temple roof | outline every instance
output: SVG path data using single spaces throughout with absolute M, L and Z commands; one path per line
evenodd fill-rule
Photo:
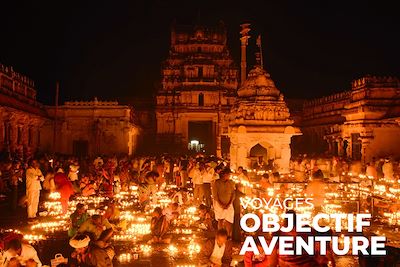
M 263 99 L 270 100 L 274 99 L 278 100 L 281 94 L 279 90 L 276 87 L 273 81 L 268 73 L 263 69 L 257 65 L 250 71 L 246 80 L 243 84 L 238 90 L 238 95 L 240 98 L 255 97 L 259 97 Z

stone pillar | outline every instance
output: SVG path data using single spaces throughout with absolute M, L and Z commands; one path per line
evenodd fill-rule
M 371 155 L 368 155 L 367 150 L 368 145 L 370 144 L 370 140 L 368 139 L 363 139 L 362 142 L 361 147 L 362 145 L 361 150 L 361 157 L 362 163 L 365 163 L 371 160 L 372 159 Z
M 333 151 L 333 146 L 334 148 L 333 143 L 333 142 L 332 138 L 326 138 L 326 140 L 328 144 L 328 150 L 329 154 L 334 154 Z
M 216 129 L 215 133 L 216 137 L 216 156 L 218 157 L 222 157 L 222 153 L 221 140 L 221 131 L 222 133 L 221 127 L 221 123 L 217 121 L 216 125 Z
M 24 124 L 25 125 L 21 126 L 21 144 L 24 146 L 28 146 L 29 144 L 28 140 L 29 138 L 29 126 L 28 126 Z
M 239 144 L 237 150 L 237 167 L 241 166 L 245 168 L 250 168 L 248 161 L 248 150 L 245 144 Z
M 237 169 L 238 165 L 237 160 L 238 148 L 237 144 L 233 144 L 231 141 L 230 150 L 230 165 L 231 169 Z
M 341 138 L 337 138 L 336 141 L 338 144 L 338 156 L 342 156 L 343 154 L 343 139 Z
M 10 122 L 9 127 L 10 127 L 9 130 L 10 134 L 9 138 L 10 147 L 13 153 L 13 151 L 17 146 L 17 141 L 18 129 L 18 125 L 17 127 L 16 122 Z
M 289 142 L 281 144 L 281 155 L 278 165 L 279 163 L 279 172 L 282 173 L 289 173 L 290 171 L 290 162 L 291 154 L 290 143 Z

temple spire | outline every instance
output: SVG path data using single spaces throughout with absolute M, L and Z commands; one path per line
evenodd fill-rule
M 263 69 L 263 59 L 262 48 L 261 35 L 258 35 L 256 42 L 257 45 L 259 50 L 260 51 L 256 52 L 256 61 L 259 66 Z
M 240 25 L 241 27 L 240 33 L 241 35 L 240 39 L 241 41 L 241 81 L 240 79 L 241 85 L 242 85 L 246 79 L 247 73 L 247 69 L 246 48 L 248 44 L 248 40 L 250 37 L 249 33 L 250 29 L 249 27 L 250 25 L 249 23 L 245 23 Z

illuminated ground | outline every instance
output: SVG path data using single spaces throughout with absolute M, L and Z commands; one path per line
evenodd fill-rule
M 171 256 L 167 246 L 160 246 L 158 247 L 154 247 L 152 253 L 144 255 L 140 253 L 138 259 L 125 264 L 121 263 L 116 260 L 114 262 L 114 266 L 174 266 L 188 264 L 196 264 L 196 260 L 192 260 L 179 256 L 179 251 L 175 256 Z M 68 244 L 68 240 L 64 234 L 55 234 L 53 239 L 48 239 L 35 244 L 41 259 L 44 264 L 48 264 L 56 253 L 61 253 L 66 256 L 70 255 L 72 249 Z M 15 228 L 27 231 L 29 231 L 29 227 L 26 223 L 26 216 L 24 210 L 20 209 L 16 214 L 11 214 L 8 212 L 2 212 L 0 216 L 0 226 L 4 229 Z M 349 267 L 358 266 L 358 259 L 353 257 L 337 257 L 337 267 Z M 132 243 L 126 242 L 119 243 L 116 244 L 116 249 L 117 255 L 129 250 L 132 249 Z M 2 210 L 7 210 L 4 203 L 0 206 Z

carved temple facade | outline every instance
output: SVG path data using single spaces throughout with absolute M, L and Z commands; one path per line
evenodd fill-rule
M 228 135 L 228 116 L 231 107 L 234 102 L 238 83 L 238 70 L 231 57 L 227 45 L 227 35 L 225 27 L 222 23 L 215 27 L 207 27 L 201 26 L 189 27 L 172 25 L 171 40 L 169 56 L 162 66 L 162 78 L 161 87 L 157 94 L 156 105 L 157 133 L 157 142 L 161 150 L 170 152 L 187 151 L 189 143 L 195 145 L 197 150 L 203 150 L 211 154 L 221 155 L 223 150 L 229 154 L 229 142 L 225 142 Z
M 14 71 L 12 67 L 5 66 L 0 63 L 0 150 L 9 153 L 30 154 L 41 148 L 43 141 L 42 134 L 43 136 L 42 128 L 45 123 L 49 121 L 47 114 L 43 106 L 36 99 L 36 92 L 34 82 L 29 78 Z
M 300 139 L 304 147 L 312 148 L 307 152 L 316 153 L 322 153 L 327 152 L 331 155 L 345 156 L 357 160 L 368 162 L 374 157 L 386 157 L 391 156 L 398 157 L 400 153 L 400 125 L 400 84 L 399 79 L 392 77 L 385 77 L 367 76 L 351 82 L 351 90 L 317 99 L 309 100 L 304 103 L 303 110 L 300 123 L 303 135 Z
M 133 122 L 133 116 L 131 108 L 114 101 L 98 101 L 96 98 L 92 101 L 84 101 L 66 102 L 56 110 L 56 107 L 47 107 L 47 111 L 49 115 L 53 120 L 47 126 L 48 139 L 52 140 L 53 131 L 56 126 L 56 140 L 54 149 L 58 152 L 64 154 L 81 156 L 105 154 L 105 155 L 120 154 L 125 154 L 132 155 L 136 149 L 139 129 Z M 45 149 L 50 150 L 52 146 L 50 143 Z
M 282 94 L 276 87 L 269 74 L 258 65 L 249 72 L 247 79 L 238 90 L 237 95 L 237 99 L 231 110 L 229 119 L 230 155 L 231 167 L 235 169 L 240 166 L 247 168 L 254 168 L 260 161 L 265 163 L 272 161 L 276 169 L 282 172 L 289 172 L 289 166 L 291 155 L 291 150 L 290 146 L 292 136 L 301 134 L 300 130 L 292 126 L 294 121 L 290 118 L 289 110 Z
M 0 151 L 10 154 L 16 154 L 24 157 L 37 152 L 72 154 L 79 156 L 91 156 L 99 154 L 134 154 L 136 147 L 137 139 L 140 129 L 134 121 L 133 111 L 130 106 L 120 105 L 116 102 L 99 101 L 79 102 L 67 102 L 56 110 L 55 106 L 44 106 L 36 100 L 36 91 L 34 83 L 31 79 L 14 71 L 12 67 L 8 67 L 0 64 Z
M 274 161 L 281 171 L 287 171 L 289 159 L 293 153 L 325 154 L 343 156 L 367 162 L 374 157 L 400 156 L 400 82 L 398 78 L 368 76 L 352 81 L 350 90 L 317 99 L 296 101 L 286 100 L 275 86 L 269 74 L 258 65 L 251 70 L 243 84 L 239 86 L 239 72 L 229 52 L 225 27 L 222 23 L 214 27 L 196 26 L 187 27 L 174 25 L 172 29 L 169 56 L 162 66 L 162 82 L 156 97 L 155 112 L 149 108 L 153 103 L 141 103 L 145 107 L 136 106 L 138 111 L 134 111 L 131 106 L 105 101 L 67 102 L 56 110 L 55 106 L 44 106 L 36 100 L 36 90 L 33 80 L 16 72 L 12 68 L 0 64 L 0 150 L 10 153 L 30 154 L 37 151 L 90 156 L 98 154 L 134 154 L 140 141 L 143 154 L 159 152 L 185 153 L 189 150 L 200 151 L 230 158 L 233 167 L 243 166 L 251 168 L 257 160 Z

